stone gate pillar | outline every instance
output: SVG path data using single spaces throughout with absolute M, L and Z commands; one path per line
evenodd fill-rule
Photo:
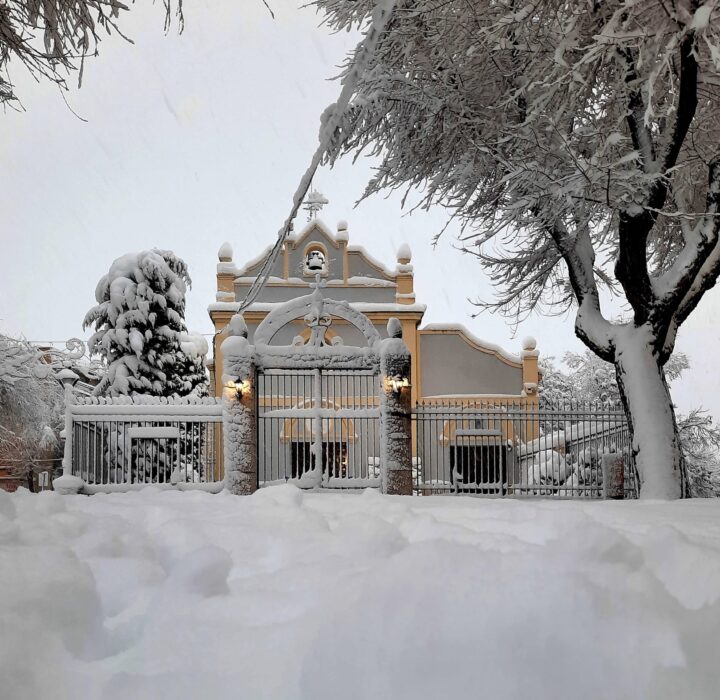
M 620 500 L 624 498 L 624 462 L 623 455 L 618 453 L 608 453 L 603 455 L 601 460 L 603 479 L 603 497 L 607 499 Z
M 247 340 L 247 327 L 241 314 L 235 314 L 228 325 L 228 337 L 222 342 L 223 368 L 222 380 L 223 386 L 223 436 L 225 488 L 233 494 L 250 495 L 258 489 L 257 457 L 256 372 L 254 347 Z
M 402 328 L 398 318 L 391 318 L 388 323 L 388 338 L 380 341 L 381 402 L 380 415 L 381 489 L 383 493 L 399 495 L 412 495 L 413 490 L 412 475 L 411 410 L 411 354 L 402 339 Z

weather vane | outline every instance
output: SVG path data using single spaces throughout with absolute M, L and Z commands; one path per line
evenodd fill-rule
M 324 205 L 328 204 L 328 199 L 319 191 L 313 188 L 312 184 L 308 193 L 303 207 L 308 213 L 308 222 L 318 217 L 318 214 L 322 209 Z

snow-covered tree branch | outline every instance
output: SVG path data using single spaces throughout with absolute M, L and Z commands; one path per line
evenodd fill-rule
M 417 190 L 423 207 L 441 203 L 464 224 L 463 246 L 478 258 L 498 292 L 486 305 L 517 317 L 535 310 L 576 309 L 576 333 L 592 351 L 613 364 L 630 424 L 643 497 L 678 497 L 681 492 L 681 456 L 678 430 L 663 368 L 673 352 L 677 330 L 720 274 L 720 15 L 717 0 L 625 0 L 569 2 L 562 0 L 397 0 L 386 29 L 365 68 L 326 159 L 331 163 L 344 153 L 366 153 L 380 159 L 365 196 L 387 189 Z M 381 3 L 375 0 L 315 0 L 334 28 L 367 27 Z M 618 323 L 603 315 L 601 292 L 604 287 L 620 293 L 632 316 Z
M 0 335 L 0 462 L 11 467 L 12 472 L 19 476 L 25 476 L 34 471 L 51 469 L 59 463 L 59 432 L 62 427 L 63 397 L 60 385 L 51 375 L 51 369 L 42 362 L 40 354 L 36 348 L 26 341 Z
M 67 75 L 78 72 L 78 83 L 82 84 L 82 76 L 86 57 L 97 55 L 99 44 L 103 36 L 116 34 L 126 39 L 119 25 L 120 14 L 129 9 L 129 5 L 117 0 L 6 0 L 0 4 L 0 102 L 11 102 L 17 99 L 8 71 L 9 65 L 23 65 L 35 78 L 49 80 L 65 90 Z M 165 30 L 169 28 L 174 14 L 177 18 L 180 32 L 183 26 L 182 0 L 163 0 L 165 15 Z

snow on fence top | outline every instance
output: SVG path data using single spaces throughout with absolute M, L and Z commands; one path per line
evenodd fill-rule
M 123 416 L 136 419 L 140 416 L 153 416 L 155 420 L 173 420 L 181 415 L 184 420 L 219 421 L 222 413 L 222 401 L 220 397 L 162 397 L 139 395 L 106 397 L 76 397 L 75 401 L 69 405 L 69 415 L 80 416 L 82 420 L 121 420 Z
M 587 420 L 569 425 L 563 430 L 557 430 L 525 443 L 519 448 L 519 455 L 522 456 L 545 450 L 553 450 L 579 441 L 590 441 L 628 429 L 623 414 L 605 413 L 600 420 Z
M 220 397 L 200 397 L 196 396 L 176 397 L 160 397 L 156 396 L 135 394 L 130 396 L 103 397 L 99 396 L 80 396 L 75 398 L 74 405 L 121 405 L 125 406 L 130 405 L 166 405 L 170 406 L 187 405 L 211 405 L 220 404 Z

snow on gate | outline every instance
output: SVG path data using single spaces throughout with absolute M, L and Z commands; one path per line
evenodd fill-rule
M 379 379 L 377 371 L 366 369 L 318 369 L 303 371 L 279 369 L 269 369 L 257 372 L 258 409 L 257 414 L 258 436 L 258 481 L 260 486 L 276 483 L 290 482 L 302 487 L 347 488 L 379 487 L 380 426 Z
M 179 399 L 138 396 L 113 398 L 93 397 L 78 397 L 68 404 L 66 410 L 66 441 L 65 454 L 66 472 L 83 480 L 85 493 L 132 490 L 151 484 L 175 488 L 217 490 L 222 489 L 222 467 L 220 461 L 222 407 L 219 399 L 190 397 Z

